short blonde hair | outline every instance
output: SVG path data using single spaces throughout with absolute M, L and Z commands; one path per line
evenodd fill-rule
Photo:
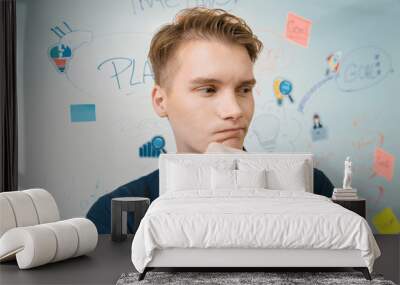
M 174 54 L 182 42 L 197 39 L 205 39 L 209 40 L 214 39 L 240 45 L 246 48 L 252 62 L 254 63 L 263 46 L 262 42 L 255 36 L 250 28 L 244 20 L 221 9 L 209 9 L 201 7 L 194 7 L 196 8 L 185 9 L 179 12 L 172 23 L 161 27 L 152 39 L 150 47 L 149 56 L 155 78 L 155 83 L 160 85 L 165 83 L 166 75 L 165 73 L 167 64 Z

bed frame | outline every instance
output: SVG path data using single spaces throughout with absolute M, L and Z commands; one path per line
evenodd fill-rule
M 283 268 L 338 268 L 349 267 L 362 272 L 367 281 L 372 279 L 359 250 L 301 249 L 265 249 L 243 248 L 209 248 L 205 249 L 193 248 L 169 248 L 155 250 L 153 258 L 149 263 L 143 272 L 139 276 L 139 280 L 143 280 L 147 272 L 155 269 L 178 268 L 192 269 L 196 268 L 211 269 L 228 268 L 234 271 L 251 271 L 260 269 Z M 292 159 L 304 160 L 307 166 L 306 173 L 308 180 L 308 185 L 306 191 L 313 192 L 313 167 L 312 154 L 308 153 L 284 154 L 286 153 L 265 153 L 255 154 L 161 154 L 159 160 L 160 186 L 160 195 L 165 193 L 166 177 L 166 161 L 170 159 L 174 160 L 187 158 L 197 160 L 200 164 L 211 160 L 224 158 L 229 159 L 242 157 L 247 158 Z
M 282 268 L 288 269 L 293 268 L 329 268 L 348 267 L 362 272 L 367 281 L 372 279 L 359 250 L 340 250 L 318 249 L 246 249 L 232 248 L 220 249 L 212 248 L 208 249 L 188 248 L 171 248 L 161 250 L 159 249 L 155 250 L 153 259 L 139 276 L 139 280 L 143 280 L 147 272 L 157 268 L 175 268 L 196 269 L 201 268 L 206 269 L 229 268 L 235 271 L 252 271 L 256 268 L 262 271 L 261 269 Z

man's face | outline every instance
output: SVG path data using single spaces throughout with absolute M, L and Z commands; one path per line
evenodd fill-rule
M 174 59 L 169 62 L 172 68 L 167 68 L 172 74 L 167 74 L 167 87 L 163 88 L 165 113 L 169 120 L 175 136 L 178 152 L 203 153 L 210 142 L 217 142 L 235 148 L 241 149 L 254 112 L 254 101 L 252 90 L 255 83 L 253 72 L 253 64 L 245 48 L 239 45 L 209 40 L 192 40 L 181 45 L 178 50 Z

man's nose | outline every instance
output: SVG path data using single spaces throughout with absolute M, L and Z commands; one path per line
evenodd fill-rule
M 236 120 L 243 116 L 243 111 L 241 106 L 238 101 L 238 99 L 235 93 L 236 92 L 227 92 L 223 94 L 222 93 L 220 98 L 219 99 L 218 106 L 219 104 L 218 112 L 220 117 L 225 120 Z

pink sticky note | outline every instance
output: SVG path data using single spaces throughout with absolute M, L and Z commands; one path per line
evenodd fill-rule
M 394 164 L 395 160 L 394 156 L 389 153 L 385 151 L 381 148 L 377 147 L 375 151 L 374 158 L 374 167 L 373 165 L 374 174 L 380 176 L 384 177 L 389 181 L 391 181 L 393 177 Z
M 304 47 L 308 47 L 309 38 L 312 24 L 313 23 L 309 20 L 299 16 L 291 12 L 289 12 L 287 16 L 286 28 L 285 33 L 286 38 L 290 40 L 295 42 Z

